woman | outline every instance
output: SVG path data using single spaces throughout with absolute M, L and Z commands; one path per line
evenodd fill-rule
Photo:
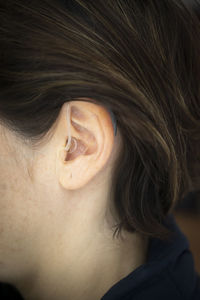
M 187 240 L 176 224 L 173 215 L 173 209 L 176 203 L 199 184 L 198 155 L 200 124 L 199 82 L 200 72 L 200 35 L 198 18 L 181 0 L 134 0 L 130 1 L 116 0 L 100 1 L 24 0 L 0 1 L 0 132 L 1 136 L 0 151 L 0 263 L 1 299 L 51 300 L 56 299 L 62 300 L 161 299 L 200 299 L 200 283 Z

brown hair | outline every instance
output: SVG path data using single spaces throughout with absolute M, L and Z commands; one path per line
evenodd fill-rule
M 122 228 L 130 232 L 137 231 L 144 235 L 161 238 L 166 238 L 169 232 L 162 223 L 166 215 L 172 211 L 175 204 L 188 192 L 198 187 L 199 177 L 200 103 L 200 87 L 199 83 L 200 73 L 200 34 L 198 17 L 180 0 L 134 0 L 130 1 L 116 0 L 87 0 L 61 1 L 55 0 L 37 0 L 33 1 L 21 0 L 7 0 L 0 3 L 0 121 L 24 140 L 28 140 L 35 150 L 42 140 L 46 142 L 58 117 L 61 107 L 65 102 L 85 96 L 112 110 L 117 120 L 117 125 L 123 138 L 123 146 L 113 172 L 111 193 L 120 222 L 116 224 L 115 234 L 120 234 Z

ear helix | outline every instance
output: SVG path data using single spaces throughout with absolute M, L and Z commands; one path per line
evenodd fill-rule
M 70 124 L 70 106 L 68 103 L 67 110 L 67 123 L 68 137 L 68 141 L 66 147 L 64 148 L 68 153 L 72 153 L 76 151 L 78 144 L 77 146 L 77 142 L 75 138 L 71 137 Z M 108 110 L 109 112 L 111 117 L 114 130 L 114 134 L 116 137 L 117 131 L 117 124 L 115 116 L 113 112 L 109 109 Z M 72 140 L 74 141 L 74 145 L 75 145 L 74 149 L 69 151 L 69 148 L 70 150 Z

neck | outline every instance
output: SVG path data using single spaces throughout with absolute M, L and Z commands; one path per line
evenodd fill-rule
M 57 247 L 55 251 L 50 251 L 38 256 L 40 263 L 32 274 L 32 276 L 27 276 L 27 280 L 14 284 L 21 293 L 25 300 L 52 300 L 54 299 L 61 300 L 65 299 L 72 300 L 98 300 L 115 284 L 120 280 L 125 277 L 141 265 L 145 263 L 148 245 L 148 239 L 145 239 L 138 235 L 134 234 L 126 234 L 124 241 L 112 242 L 115 244 L 105 245 L 103 241 L 91 240 L 83 250 L 77 248 L 73 250 L 74 257 L 70 258 L 65 252 L 61 251 L 62 247 Z

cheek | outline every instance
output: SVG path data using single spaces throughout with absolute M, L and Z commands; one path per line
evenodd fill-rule
M 12 151 L 9 152 L 5 143 L 0 139 L 1 143 L 0 144 L 0 281 L 2 281 L 12 274 L 14 275 L 15 271 L 19 274 L 20 266 L 26 263 L 27 264 L 30 259 L 30 254 L 27 258 L 25 253 L 30 253 L 30 250 L 34 252 L 33 239 L 33 233 L 37 232 L 38 216 L 38 209 L 36 211 L 34 199 L 37 198 L 36 194 L 29 179 L 27 172 L 25 155 L 21 150 L 17 152 Z
M 20 274 L 23 274 L 23 267 L 28 266 L 31 257 L 33 256 L 31 250 L 34 254 L 34 246 L 32 241 L 33 235 L 37 222 L 37 217 L 32 204 L 33 202 L 30 196 L 30 183 L 24 180 L 24 176 L 20 176 L 19 170 L 16 169 L 12 172 L 10 168 L 6 168 L 0 164 L 0 281 L 11 282 Z
M 0 158 L 0 258 L 1 256 L 1 251 L 5 250 L 9 247 L 13 249 L 19 247 L 20 241 L 22 234 L 23 230 L 27 229 L 29 219 L 28 215 L 30 215 L 28 206 L 27 202 L 28 196 L 27 183 L 21 174 L 19 169 L 15 168 L 7 158 L 3 162 Z
M 25 253 L 26 245 L 26 240 L 30 233 L 30 222 L 29 218 L 27 214 L 28 211 L 25 205 L 22 205 L 23 201 L 22 195 L 20 192 L 21 188 L 17 179 L 13 174 L 8 178 L 4 177 L 3 179 L 1 174 L 0 178 L 5 181 L 5 182 L 0 184 L 0 251 L 0 281 L 11 282 L 12 284 L 12 278 L 17 277 L 19 273 L 22 273 L 21 267 L 24 262 L 28 263 Z

